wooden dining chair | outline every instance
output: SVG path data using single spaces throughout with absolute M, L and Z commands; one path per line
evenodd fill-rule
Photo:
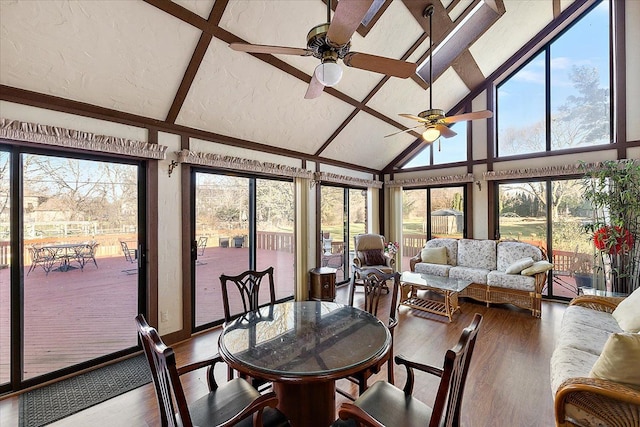
M 261 394 L 245 380 L 241 378 L 235 378 L 224 384 L 218 384 L 215 379 L 214 368 L 216 363 L 223 362 L 219 354 L 212 358 L 180 367 L 176 366 L 174 350 L 163 343 L 156 329 L 149 326 L 142 313 L 136 317 L 139 336 L 151 370 L 160 412 L 160 423 L 162 427 L 220 426 L 218 427 L 237 426 L 247 427 L 256 426 L 280 427 L 289 425 L 285 416 L 275 408 L 278 400 L 274 392 Z M 184 374 L 207 367 L 208 394 L 188 405 L 180 379 Z
M 482 316 L 476 313 L 470 325 L 464 329 L 456 346 L 446 352 L 443 368 L 410 361 L 400 355 L 395 357 L 396 364 L 405 366 L 407 373 L 407 380 L 403 390 L 385 381 L 378 381 L 369 388 L 354 402 L 342 403 L 339 409 L 339 418 L 332 427 L 362 426 L 373 427 L 456 427 L 460 425 L 461 404 L 466 380 Z M 414 369 L 441 377 L 433 407 L 429 406 L 412 396 L 414 381 Z
M 233 276 L 222 274 L 220 278 L 223 300 L 223 306 L 226 323 L 236 317 L 258 309 L 260 292 L 263 279 L 267 278 L 269 289 L 269 304 L 276 304 L 274 279 L 273 278 L 273 267 L 270 267 L 263 271 L 248 270 L 238 275 Z M 242 305 L 242 309 L 232 313 L 232 304 L 238 307 L 240 302 Z
M 237 317 L 244 315 L 249 312 L 257 310 L 260 305 L 260 293 L 262 282 L 266 277 L 268 284 L 268 290 L 269 299 L 265 304 L 273 305 L 276 303 L 274 279 L 273 278 L 273 267 L 270 267 L 263 271 L 248 270 L 238 275 L 233 276 L 222 274 L 220 278 L 223 301 L 223 306 L 226 323 Z M 262 390 L 267 381 L 259 378 L 251 378 L 251 383 Z M 232 305 L 239 307 L 241 302 L 242 310 L 232 310 Z M 233 371 L 230 367 L 228 374 L 230 380 L 233 376 Z
M 380 305 L 382 295 L 388 293 L 390 297 L 389 306 L 389 314 L 388 319 L 382 319 L 387 321 L 387 326 L 390 332 L 392 339 L 391 347 L 388 353 L 375 368 L 379 368 L 382 364 L 387 363 L 388 379 L 389 383 L 394 384 L 393 347 L 393 332 L 397 324 L 397 302 L 400 279 L 400 274 L 396 272 L 392 273 L 388 273 L 376 268 L 359 268 L 354 265 L 349 288 L 349 295 L 348 304 L 354 307 L 356 284 L 364 289 L 364 302 L 363 309 L 374 316 L 378 317 L 378 309 Z M 367 389 L 367 381 L 369 377 L 375 373 L 372 369 L 367 369 L 347 378 L 358 386 L 360 395 Z M 354 401 L 355 397 L 341 389 L 337 389 L 338 393 Z M 389 293 L 388 282 L 392 282 L 392 289 Z

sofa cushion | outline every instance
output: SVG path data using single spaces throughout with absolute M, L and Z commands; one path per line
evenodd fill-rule
M 415 266 L 415 272 L 419 273 L 428 274 L 445 277 L 447 277 L 452 266 L 444 264 L 417 263 Z
M 447 256 L 447 261 L 446 263 L 453 266 L 457 265 L 458 251 L 458 239 L 446 238 L 436 238 L 431 240 L 430 240 L 425 244 L 425 248 L 433 248 L 442 247 L 446 248 Z
M 638 288 L 626 298 L 620 302 L 613 312 L 612 315 L 624 331 L 629 332 L 640 332 L 640 288 Z
M 421 251 L 420 257 L 422 262 L 426 263 L 437 264 L 447 264 L 447 253 L 445 247 L 440 247 L 430 248 L 425 247 Z
M 573 348 L 561 346 L 555 349 L 550 360 L 550 373 L 551 387 L 554 397 L 561 383 L 570 378 L 581 377 L 588 377 L 591 368 L 595 363 L 599 356 Z
M 368 266 L 385 265 L 386 261 L 382 250 L 376 249 L 371 250 L 366 250 L 362 251 L 365 264 Z
M 591 377 L 604 379 L 625 384 L 631 387 L 640 389 L 640 334 L 634 333 L 620 333 L 610 335 L 603 349 L 601 354 L 593 366 L 589 375 Z
M 498 243 L 496 251 L 497 257 L 497 270 L 504 271 L 511 265 L 518 260 L 529 257 L 533 259 L 534 262 L 542 260 L 542 251 L 537 247 L 529 243 L 514 241 L 504 241 Z
M 505 273 L 500 271 L 495 270 L 487 273 L 487 284 L 495 287 L 519 290 L 531 292 L 535 292 L 535 279 L 532 277 Z
M 530 276 L 550 270 L 553 268 L 554 264 L 544 260 L 535 262 L 532 266 L 525 269 L 521 271 L 521 275 Z
M 561 333 L 567 328 L 574 324 L 592 326 L 607 332 L 612 333 L 622 332 L 622 330 L 610 313 L 594 310 L 587 307 L 577 305 L 573 305 L 566 308 L 562 322 Z M 601 342 L 601 349 L 603 345 L 606 339 Z
M 523 269 L 533 266 L 534 262 L 533 258 L 529 257 L 525 257 L 518 260 L 514 262 L 507 267 L 505 271 L 508 274 L 519 274 Z
M 607 340 L 613 332 L 602 329 L 597 326 L 567 322 L 563 322 L 560 332 L 559 346 L 564 346 L 587 352 L 599 356 Z
M 455 266 L 457 267 L 452 267 L 449 271 L 449 277 L 454 278 L 468 280 L 474 283 L 481 284 L 487 284 L 487 275 L 490 270 L 481 268 L 464 267 L 460 266 Z
M 484 240 L 462 239 L 458 241 L 458 260 L 457 265 L 463 267 L 468 267 L 480 269 L 492 270 L 496 270 L 496 242 L 492 240 Z

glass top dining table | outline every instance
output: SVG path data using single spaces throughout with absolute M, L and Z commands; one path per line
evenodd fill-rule
M 327 427 L 335 420 L 335 380 L 368 369 L 379 369 L 377 365 L 389 350 L 391 343 L 391 336 L 386 326 L 375 317 L 360 309 L 327 301 L 305 301 L 301 302 L 288 302 L 267 306 L 238 318 L 226 324 L 219 338 L 219 351 L 224 360 L 233 368 L 246 375 L 271 380 L 279 401 L 278 408 L 290 419 L 292 426 Z

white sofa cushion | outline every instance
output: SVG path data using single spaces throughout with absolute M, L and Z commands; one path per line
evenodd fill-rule
M 484 240 L 462 239 L 458 241 L 458 256 L 457 265 L 463 267 L 469 267 L 478 269 L 495 270 L 496 268 L 496 242 L 492 240 Z M 486 283 L 486 281 L 480 283 Z
M 457 264 L 458 252 L 458 239 L 446 238 L 437 238 L 427 241 L 424 247 L 427 248 L 435 248 L 442 247 L 446 248 L 447 256 L 447 264 L 454 266 L 458 265 Z
M 534 262 L 542 260 L 542 251 L 537 247 L 528 243 L 513 241 L 498 242 L 496 251 L 497 255 L 497 270 L 502 271 L 506 271 L 509 266 L 521 259 L 531 257 Z
M 450 265 L 439 264 L 423 263 L 417 263 L 415 266 L 415 272 L 419 273 L 428 274 L 445 277 L 447 277 L 451 268 L 454 268 Z
M 531 266 L 535 263 L 532 257 L 526 257 L 518 260 L 514 262 L 507 267 L 505 272 L 508 274 L 519 274 L 522 270 Z
M 533 292 L 535 291 L 535 281 L 534 277 L 528 276 L 524 276 L 517 274 L 510 274 L 500 271 L 495 270 L 488 273 L 486 281 L 487 284 L 494 287 L 512 289 Z
M 623 332 L 621 328 L 610 313 L 595 310 L 585 307 L 576 305 L 567 307 L 563 316 L 561 335 L 564 338 L 562 334 L 564 330 L 570 328 L 570 325 L 578 324 L 590 326 L 597 325 L 598 328 L 611 333 Z M 570 329 L 567 333 L 573 333 Z M 601 345 L 604 346 L 604 340 Z
M 490 270 L 481 268 L 464 267 L 460 266 L 455 266 L 457 267 L 452 267 L 449 271 L 449 277 L 453 278 L 469 280 L 470 281 L 477 284 L 487 284 L 487 275 Z
M 624 331 L 629 332 L 636 333 L 640 331 L 640 288 L 638 288 L 626 298 L 620 302 L 612 314 L 613 317 Z
M 640 389 L 640 334 L 634 333 L 619 333 L 610 335 L 598 359 L 591 369 L 590 377 L 599 378 L 622 383 L 634 388 Z
M 563 347 L 557 347 L 553 353 L 550 362 L 550 373 L 551 387 L 554 397 L 561 383 L 570 378 L 581 377 L 588 377 L 591 368 L 595 363 L 599 356 L 594 354 L 573 348 Z

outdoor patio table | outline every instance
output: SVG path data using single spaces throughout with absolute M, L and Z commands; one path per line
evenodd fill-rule
M 289 419 L 293 427 L 328 427 L 335 419 L 335 380 L 375 366 L 390 349 L 391 337 L 387 327 L 375 317 L 357 308 L 326 301 L 306 301 L 302 302 L 287 302 L 261 308 L 226 324 L 219 338 L 219 350 L 222 357 L 233 369 L 249 376 L 263 378 L 273 382 L 273 388 L 279 399 L 278 407 Z
M 73 259 L 77 259 L 78 253 L 87 243 L 67 243 L 65 244 L 48 244 L 41 247 L 44 249 L 49 250 L 55 260 L 60 260 L 60 265 L 53 270 L 65 272 L 78 268 L 71 265 L 70 262 Z

